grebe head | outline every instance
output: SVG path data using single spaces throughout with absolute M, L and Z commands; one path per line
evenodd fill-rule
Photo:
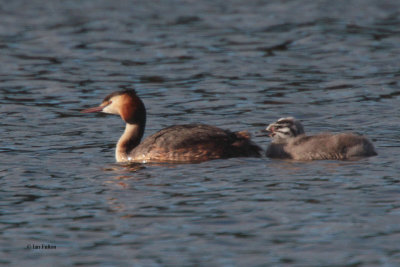
M 140 122 L 144 124 L 146 117 L 146 113 L 144 105 L 140 98 L 136 94 L 135 90 L 124 90 L 115 92 L 105 97 L 100 106 L 86 109 L 81 111 L 83 113 L 101 112 L 106 113 L 120 115 L 122 119 L 126 122 L 131 124 Z
M 288 117 L 284 118 L 281 118 L 277 121 L 268 125 L 266 129 L 267 132 L 269 132 L 269 136 L 273 138 L 274 141 L 283 141 L 287 139 L 296 137 L 297 136 L 305 133 L 302 125 L 299 121 L 292 117 Z

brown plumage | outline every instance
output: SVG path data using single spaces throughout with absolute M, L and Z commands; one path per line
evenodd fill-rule
M 272 142 L 267 149 L 266 156 L 272 158 L 278 158 L 300 160 L 330 160 L 334 159 L 339 160 L 354 159 L 362 157 L 367 157 L 377 155 L 374 146 L 366 137 L 351 133 L 340 133 L 338 134 L 326 133 L 310 136 L 306 136 L 302 124 L 298 121 L 291 117 L 278 119 L 278 121 L 269 125 L 266 129 L 272 138 Z
M 243 132 L 233 132 L 216 127 L 202 124 L 197 124 L 177 125 L 168 127 L 148 137 L 140 143 L 143 136 L 146 120 L 146 111 L 143 103 L 133 90 L 116 92 L 107 96 L 99 107 L 91 108 L 81 111 L 85 113 L 94 112 L 102 112 L 120 115 L 122 119 L 126 122 L 126 127 L 116 146 L 116 162 L 198 162 L 215 159 L 235 157 L 260 157 L 261 148 L 254 144 L 250 139 L 250 134 Z

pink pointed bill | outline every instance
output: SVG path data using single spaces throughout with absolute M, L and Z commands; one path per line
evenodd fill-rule
M 100 112 L 102 111 L 104 107 L 100 106 L 96 107 L 94 107 L 86 109 L 79 111 L 82 113 L 87 113 Z

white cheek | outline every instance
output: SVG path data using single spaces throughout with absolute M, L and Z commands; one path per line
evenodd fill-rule
M 285 134 L 281 133 L 280 132 L 277 136 L 279 137 L 277 138 L 282 138 L 283 139 L 287 137 Z
M 107 106 L 101 111 L 104 113 L 114 114 L 118 114 L 118 112 L 116 108 L 112 105 L 113 104 Z
M 283 139 L 290 138 L 291 138 L 290 134 L 286 134 L 286 132 L 278 132 L 277 134 L 279 138 Z

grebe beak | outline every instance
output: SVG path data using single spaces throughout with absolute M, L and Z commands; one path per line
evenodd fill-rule
M 97 106 L 99 107 L 94 107 L 86 109 L 79 111 L 82 113 L 88 113 L 101 112 L 105 106 Z

